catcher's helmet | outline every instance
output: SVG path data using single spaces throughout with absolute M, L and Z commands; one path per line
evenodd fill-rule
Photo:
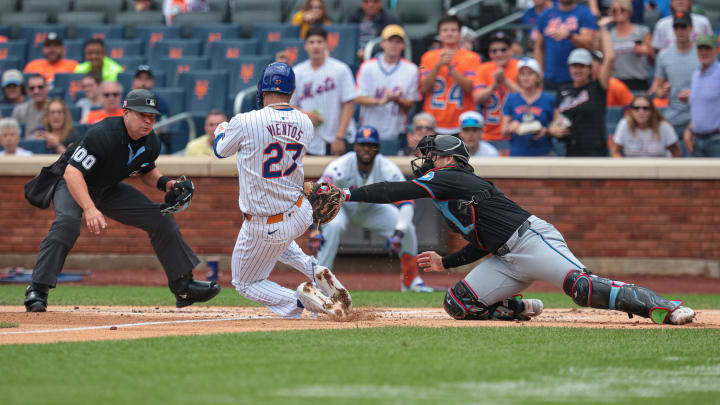
M 416 158 L 411 161 L 411 165 L 413 172 L 416 176 L 421 176 L 434 167 L 432 157 L 437 156 L 454 156 L 462 166 L 469 167 L 469 150 L 463 141 L 457 137 L 452 135 L 437 135 L 433 136 L 425 136 L 418 143 L 417 148 L 420 152 L 420 157 Z
M 270 64 L 265 68 L 257 85 L 257 93 L 256 98 L 257 108 L 262 108 L 262 92 L 274 92 L 286 94 L 291 94 L 295 89 L 295 75 L 292 68 L 287 64 L 280 62 L 275 62 Z
M 356 134 L 355 143 L 362 144 L 370 144 L 379 145 L 380 143 L 379 135 L 377 131 L 374 127 L 367 126 L 363 126 L 358 129 Z

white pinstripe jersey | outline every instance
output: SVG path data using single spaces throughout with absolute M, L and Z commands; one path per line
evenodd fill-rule
M 269 216 L 285 212 L 293 206 L 301 195 L 304 178 L 302 159 L 313 136 L 313 126 L 311 120 L 304 113 L 292 108 L 276 109 L 269 107 L 237 115 L 231 119 L 224 134 L 220 134 L 215 144 L 216 155 L 227 157 L 237 152 L 237 161 L 239 184 L 239 207 L 242 212 L 258 216 Z
M 359 95 L 377 98 L 382 98 L 385 94 L 393 92 L 400 92 L 402 98 L 418 101 L 422 99 L 419 93 L 418 82 L 418 69 L 416 65 L 405 59 L 400 59 L 395 65 L 387 65 L 383 60 L 383 55 L 379 54 L 375 58 L 365 61 L 360 67 L 357 73 L 357 90 Z M 381 140 L 388 139 L 396 139 L 399 133 L 404 133 L 407 125 L 407 113 L 400 109 L 397 103 L 390 102 L 380 106 L 371 106 L 361 105 L 360 110 L 360 119 L 361 125 L 368 125 L 373 127 L 378 131 Z
M 332 183 L 341 188 L 348 188 L 352 189 L 366 185 L 386 181 L 405 181 L 405 178 L 400 168 L 390 160 L 378 153 L 374 160 L 372 169 L 365 179 L 359 171 L 357 164 L 357 156 L 355 152 L 349 152 L 334 160 L 326 167 L 320 180 Z M 358 203 L 351 202 L 343 203 L 353 205 Z

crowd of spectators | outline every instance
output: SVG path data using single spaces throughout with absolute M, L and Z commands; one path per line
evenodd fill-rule
M 579 0 L 533 0 L 521 19 L 528 27 L 521 43 L 516 32 L 497 31 L 479 39 L 456 15 L 441 16 L 435 38 L 428 38 L 428 50 L 420 56 L 418 65 L 402 57 L 410 40 L 400 21 L 382 0 L 358 0 L 356 11 L 344 17 L 358 26 L 357 66 L 351 66 L 331 56 L 328 35 L 324 28 L 333 23 L 324 0 L 305 0 L 288 21 L 298 27 L 308 59 L 294 65 L 297 89 L 290 102 L 308 115 L 315 126 L 315 137 L 308 150 L 311 155 L 344 154 L 357 125 L 374 127 L 379 131 L 383 155 L 409 155 L 421 137 L 432 133 L 457 135 L 467 142 L 473 156 L 559 156 L 670 157 L 691 156 L 720 157 L 720 116 L 715 111 L 720 102 L 720 73 L 717 36 L 708 17 L 694 12 L 692 0 L 672 0 L 656 9 L 663 17 L 650 27 L 637 20 L 639 1 L 617 0 L 579 4 Z M 22 71 L 11 69 L 2 72 L 0 105 L 12 106 L 12 121 L 3 119 L 3 147 L 11 154 L 23 154 L 12 135 L 22 139 L 45 139 L 48 152 L 60 153 L 82 134 L 75 126 L 96 123 L 107 117 L 121 115 L 123 92 L 138 88 L 153 89 L 155 76 L 150 66 L 142 65 L 134 72 L 131 89 L 123 89 L 117 78 L 124 68 L 109 56 L 103 39 L 89 38 L 82 47 L 83 62 L 65 58 L 64 38 L 51 31 L 43 42 L 41 58 L 30 61 Z M 82 73 L 82 97 L 71 107 L 79 109 L 80 118 L 74 124 L 70 108 L 62 98 L 48 98 L 56 73 Z M 133 1 L 135 11 L 162 9 L 169 26 L 177 14 L 209 10 L 206 0 Z M 212 126 L 227 118 L 225 110 L 208 111 L 203 134 L 186 145 L 184 155 L 211 156 Z M 364 61 L 366 44 L 379 36 L 379 53 Z M 607 114 L 619 110 L 617 126 L 606 121 Z M 162 99 L 158 108 L 165 116 L 169 110 Z M 294 62 L 280 51 L 276 59 Z

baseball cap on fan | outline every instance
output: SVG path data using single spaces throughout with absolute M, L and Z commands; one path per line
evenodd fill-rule
M 461 128 L 482 128 L 484 124 L 483 123 L 483 118 L 481 114 L 475 111 L 466 111 L 459 116 L 459 121 Z
M 153 92 L 145 89 L 136 89 L 128 93 L 123 103 L 123 108 L 144 113 L 148 113 L 161 114 L 157 109 L 158 102 L 157 98 Z
M 63 40 L 61 36 L 55 32 L 49 32 L 46 37 L 45 42 L 44 40 L 44 45 L 52 45 L 50 44 L 59 45 L 63 45 Z
M 578 64 L 582 65 L 591 66 L 593 59 L 591 53 L 587 49 L 581 48 L 577 48 L 572 51 L 569 56 L 567 61 L 568 65 Z
M 381 38 L 385 40 L 389 39 L 394 36 L 397 36 L 405 40 L 406 36 L 404 29 L 399 25 L 395 24 L 391 24 L 386 26 L 383 30 L 381 34 Z
M 522 68 L 526 67 L 530 69 L 539 75 L 542 76 L 542 71 L 537 60 L 536 60 L 532 58 L 524 58 L 519 61 L 519 62 L 517 66 L 517 70 L 520 71 Z

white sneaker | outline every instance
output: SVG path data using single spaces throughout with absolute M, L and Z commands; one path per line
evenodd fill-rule
M 521 314 L 527 317 L 534 317 L 539 315 L 543 312 L 544 306 L 543 302 L 538 299 L 522 299 L 522 304 L 523 302 L 524 309 Z
M 317 266 L 314 277 L 318 287 L 328 296 L 333 303 L 338 303 L 344 314 L 346 316 L 351 313 L 353 306 L 352 298 L 349 292 L 328 268 L 321 266 Z
M 679 306 L 669 314 L 668 323 L 675 325 L 681 325 L 686 324 L 691 322 L 695 316 L 694 312 L 691 308 L 683 306 Z
M 401 292 L 435 292 L 436 290 L 432 287 L 425 285 L 423 281 L 419 275 L 413 281 L 409 287 L 407 287 L 403 284 L 401 284 Z
M 297 297 L 307 310 L 314 313 L 322 313 L 334 315 L 336 314 L 336 310 L 339 310 L 339 306 L 317 288 L 310 282 L 304 282 L 299 285 L 296 291 Z

